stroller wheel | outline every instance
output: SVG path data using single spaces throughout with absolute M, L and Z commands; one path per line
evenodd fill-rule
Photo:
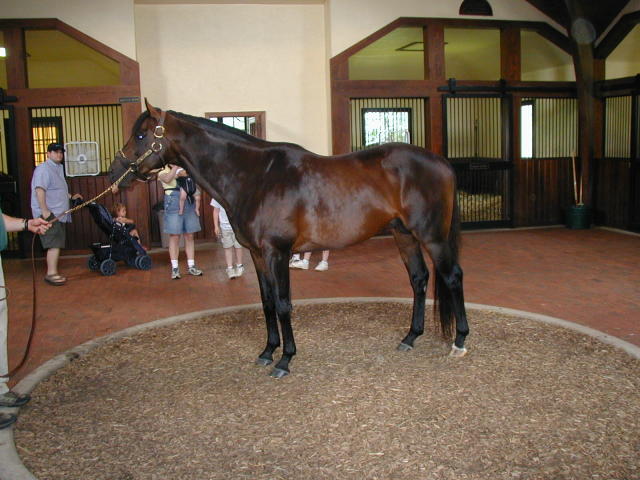
M 104 259 L 100 265 L 100 272 L 105 276 L 110 276 L 115 274 L 116 270 L 116 262 L 112 259 Z
M 88 260 L 88 268 L 92 271 L 98 271 L 100 268 L 100 264 L 95 255 L 91 255 Z
M 150 269 L 152 264 L 151 257 L 148 255 L 141 255 L 135 258 L 135 267 L 141 270 L 148 270 Z

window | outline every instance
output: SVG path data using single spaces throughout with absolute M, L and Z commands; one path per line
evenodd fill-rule
M 205 117 L 213 121 L 218 122 L 231 127 L 236 128 L 256 137 L 266 139 L 265 120 L 266 115 L 264 111 L 258 111 L 256 112 L 213 112 L 205 113 Z
M 42 164 L 46 159 L 47 148 L 50 143 L 63 143 L 62 136 L 62 117 L 39 117 L 32 119 L 32 130 L 34 153 L 34 165 Z
M 533 158 L 533 112 L 534 106 L 532 101 L 522 102 L 520 120 L 521 126 L 521 158 Z
M 393 142 L 411 143 L 411 108 L 405 108 L 396 109 L 388 108 L 364 108 L 362 111 L 362 135 L 364 147 Z
M 578 142 L 578 113 L 577 98 L 523 98 L 521 106 L 521 157 L 526 158 L 567 158 L 573 156 L 577 150 Z M 525 146 L 530 141 L 530 147 Z

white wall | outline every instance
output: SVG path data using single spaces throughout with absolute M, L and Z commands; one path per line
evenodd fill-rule
M 8 19 L 19 18 L 56 18 L 129 57 L 135 60 L 135 40 L 133 6 L 135 0 L 0 0 L 0 18 Z
M 518 20 L 547 22 L 564 33 L 567 33 L 563 28 L 551 20 L 530 4 L 523 0 L 490 0 L 493 11 L 493 17 L 459 16 L 458 12 L 461 1 L 445 0 L 438 1 L 414 0 L 326 0 L 329 11 L 330 28 L 330 57 L 335 56 L 369 35 L 400 17 L 468 18 L 479 18 L 491 20 Z
M 291 141 L 319 154 L 329 154 L 327 66 L 325 44 L 324 9 L 323 5 L 135 5 L 137 57 L 141 67 L 142 94 L 154 105 L 198 116 L 215 111 L 267 111 L 267 139 L 275 141 Z

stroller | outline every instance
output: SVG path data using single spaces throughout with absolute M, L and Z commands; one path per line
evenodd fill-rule
M 106 276 L 114 275 L 116 271 L 116 261 L 123 260 L 130 266 L 142 270 L 149 270 L 152 265 L 151 259 L 139 242 L 138 238 L 131 235 L 130 230 L 135 227 L 130 224 L 125 224 L 115 221 L 104 206 L 93 201 L 88 206 L 91 215 L 98 226 L 109 238 L 109 243 L 93 243 L 90 247 L 93 253 L 88 262 L 88 266 L 91 271 L 99 271 Z

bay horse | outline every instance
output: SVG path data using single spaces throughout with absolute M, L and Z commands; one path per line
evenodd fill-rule
M 290 373 L 289 364 L 296 351 L 291 319 L 289 260 L 292 253 L 341 248 L 366 240 L 390 225 L 410 280 L 414 296 L 410 330 L 397 348 L 402 351 L 411 350 L 417 337 L 423 334 L 426 292 L 429 274 L 422 252 L 423 247 L 433 261 L 435 276 L 435 297 L 443 338 L 451 338 L 455 319 L 455 338 L 450 355 L 463 356 L 466 352 L 464 343 L 469 331 L 463 296 L 463 272 L 458 262 L 459 240 L 459 222 L 454 171 L 446 160 L 422 148 L 406 144 L 386 144 L 342 155 L 320 156 L 294 144 L 269 142 L 207 119 L 155 108 L 145 100 L 147 110 L 136 120 L 131 136 L 112 163 L 110 175 L 113 182 L 130 167 L 137 178 L 146 182 L 167 164 L 178 165 L 187 170 L 200 186 L 224 207 L 239 242 L 250 251 L 258 278 L 267 332 L 267 345 L 255 362 L 262 366 L 272 364 L 274 351 L 283 343 L 282 355 L 270 374 L 277 379 Z

